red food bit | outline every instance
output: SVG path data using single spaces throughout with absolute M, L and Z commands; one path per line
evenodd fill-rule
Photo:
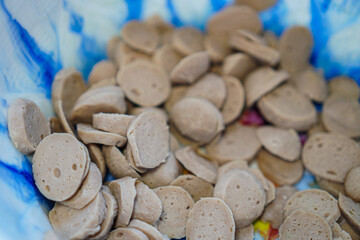
M 304 147 L 304 143 L 305 144 L 307 140 L 307 136 L 306 133 L 300 133 L 299 135 L 302 147 L 303 145 Z
M 253 109 L 246 109 L 242 115 L 239 120 L 240 123 L 244 125 L 259 126 L 266 124 L 263 118 L 258 111 L 259 110 Z
M 278 230 L 271 227 L 271 224 L 270 226 L 268 238 L 268 240 L 274 240 L 278 239 L 279 236 L 278 231 Z

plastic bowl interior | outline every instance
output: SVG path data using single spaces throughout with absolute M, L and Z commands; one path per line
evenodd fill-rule
M 51 228 L 47 218 L 47 212 L 52 204 L 41 196 L 36 187 L 32 176 L 30 159 L 18 153 L 10 141 L 7 129 L 7 108 L 12 101 L 19 97 L 26 97 L 36 102 L 48 117 L 53 115 L 50 99 L 51 85 L 54 75 L 59 69 L 72 66 L 81 71 L 86 79 L 94 63 L 105 58 L 105 44 L 110 37 L 120 33 L 121 28 L 126 21 L 133 19 L 144 19 L 156 13 L 176 26 L 189 25 L 204 30 L 207 19 L 215 12 L 233 1 L 227 0 L 105 0 L 100 1 L 70 0 L 56 0 L 52 1 L 40 0 L 0 0 L 0 173 L 0 239 L 43 239 L 44 233 Z M 275 6 L 260 13 L 265 29 L 272 30 L 279 36 L 286 27 L 293 25 L 305 25 L 313 32 L 315 43 L 311 61 L 318 68 L 322 68 L 327 79 L 337 75 L 348 75 L 360 82 L 360 1 L 354 0 L 331 1 L 317 0 L 279 0 Z M 313 177 L 307 172 L 301 182 L 296 185 L 299 189 L 315 187 Z M 258 231 L 255 239 L 263 239 L 269 230 L 269 225 L 259 222 L 254 225 Z

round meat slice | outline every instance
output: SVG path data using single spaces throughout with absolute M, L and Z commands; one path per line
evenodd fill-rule
M 343 183 L 340 183 L 328 180 L 320 177 L 316 177 L 316 182 L 319 187 L 324 190 L 328 192 L 336 198 L 340 197 L 339 196 L 339 193 L 345 194 L 345 188 Z
M 352 98 L 345 96 L 340 95 L 336 95 L 331 97 L 326 100 L 323 106 L 322 116 L 322 120 L 326 129 L 331 132 L 338 133 L 346 135 L 350 137 L 360 137 L 360 105 L 357 99 Z
M 351 240 L 354 238 L 351 238 L 350 234 L 343 230 L 338 223 L 336 223 L 332 226 L 331 226 L 333 234 L 333 239 L 338 240 Z
M 87 239 L 91 235 L 95 234 L 100 231 L 100 226 L 104 219 L 106 215 L 106 204 L 101 192 L 99 192 L 93 201 L 91 201 L 88 205 L 81 209 L 74 209 L 63 205 L 57 202 L 54 207 L 49 213 L 49 220 L 55 232 L 65 239 Z
M 114 223 L 114 227 L 117 228 L 123 226 L 127 226 L 131 218 L 133 211 L 136 194 L 136 190 L 135 185 L 136 178 L 125 177 L 120 179 L 114 180 L 109 183 L 109 187 L 114 197 L 116 198 L 118 207 L 118 215 Z
M 92 123 L 94 128 L 105 131 L 118 134 L 123 136 L 127 136 L 127 131 L 131 121 L 135 119 L 135 117 L 131 115 L 122 114 L 102 113 L 98 113 L 93 115 L 93 118 Z
M 185 56 L 198 52 L 205 50 L 203 44 L 204 38 L 201 32 L 198 30 L 192 27 L 182 27 L 175 30 L 172 36 L 171 44 L 174 49 L 179 53 L 184 56 Z
M 208 197 L 212 197 L 214 189 L 213 185 L 199 177 L 193 175 L 187 174 L 185 175 L 181 175 L 179 176 L 170 183 L 170 185 L 177 186 L 179 186 L 186 190 L 191 195 L 195 202 L 199 201 L 202 198 Z
M 89 171 L 84 180 L 82 184 L 76 193 L 71 198 L 61 202 L 62 204 L 71 208 L 77 209 L 81 209 L 94 199 L 99 192 L 101 188 L 102 184 L 102 179 L 100 170 L 97 167 L 94 163 L 90 163 Z
M 142 168 L 154 168 L 158 166 L 165 161 L 169 154 L 169 129 L 166 123 L 162 117 L 157 113 L 153 111 L 145 111 L 132 121 L 130 125 L 127 133 L 128 143 L 130 146 L 134 161 L 137 167 Z
M 195 82 L 198 78 L 206 72 L 207 72 L 210 66 L 210 58 L 207 52 L 197 52 L 183 58 L 172 70 L 170 74 L 170 78 L 172 83 L 175 84 L 191 84 Z
M 88 80 L 88 84 L 91 86 L 105 79 L 116 77 L 117 71 L 117 67 L 113 61 L 107 60 L 103 60 L 101 61 L 96 63 L 93 67 L 89 75 Z
M 305 70 L 294 76 L 293 80 L 297 89 L 312 100 L 318 102 L 323 102 L 327 96 L 328 92 L 328 88 L 327 83 L 321 72 L 317 72 L 312 68 L 310 67 Z
M 111 194 L 110 189 L 106 186 L 102 186 L 101 191 L 103 197 L 105 201 L 106 209 L 106 211 L 104 219 L 100 226 L 100 231 L 94 235 L 90 236 L 89 239 L 96 240 L 100 240 L 107 239 L 108 236 L 113 224 L 114 220 L 117 215 L 118 211 L 118 208 L 117 203 L 115 197 Z
M 267 45 L 277 50 L 279 50 L 279 40 L 277 36 L 274 32 L 268 30 L 263 33 L 264 40 L 266 41 Z M 269 0 L 271 1 L 273 0 Z
M 51 94 L 52 102 L 54 106 L 55 113 L 59 115 L 58 109 L 55 104 L 57 101 L 61 100 L 63 104 L 63 110 L 67 118 L 74 105 L 77 100 L 87 89 L 87 87 L 82 76 L 80 72 L 73 68 L 67 68 L 61 70 L 55 75 L 54 80 L 52 84 L 52 90 Z
M 223 36 L 219 35 L 207 35 L 204 40 L 204 47 L 206 51 L 207 51 L 212 61 L 213 62 L 218 63 L 223 61 L 227 55 L 231 53 L 231 49 L 227 42 L 227 38 Z
M 217 179 L 219 179 L 223 174 L 227 173 L 227 172 L 237 168 L 240 169 L 248 170 L 249 168 L 248 163 L 246 161 L 242 160 L 233 160 L 219 167 L 218 172 Z
M 355 201 L 360 202 L 360 166 L 359 166 L 351 169 L 347 174 L 345 181 L 345 188 L 347 195 L 353 199 Z
M 78 98 L 70 114 L 70 121 L 76 123 L 91 123 L 93 114 L 101 112 L 110 113 L 126 113 L 126 105 L 124 95 L 120 87 L 114 86 L 106 86 L 104 87 L 96 88 L 88 90 L 82 95 Z
M 125 148 L 124 153 L 126 157 L 126 159 L 131 167 L 137 171 L 137 172 L 142 173 L 146 173 L 148 169 L 140 167 L 137 167 L 134 160 L 133 154 L 131 148 L 132 147 L 128 144 L 127 143 L 126 150 Z
M 152 225 L 158 220 L 162 212 L 162 205 L 161 201 L 157 195 L 156 195 L 152 189 L 151 189 L 145 184 L 139 181 L 138 181 L 135 186 L 136 186 L 136 195 L 133 212 L 132 217 L 133 219 L 137 219 Z
M 10 137 L 17 150 L 26 155 L 32 154 L 34 152 L 41 140 L 50 134 L 50 129 L 49 122 L 39 108 L 33 101 L 23 98 L 19 98 L 13 101 L 9 107 L 7 119 L 8 121 L 8 129 Z
M 223 78 L 226 86 L 227 96 L 221 111 L 224 121 L 225 124 L 228 124 L 232 122 L 237 119 L 240 115 L 245 105 L 245 92 L 241 82 L 237 79 L 231 76 L 224 76 Z
M 143 175 L 142 174 L 142 179 L 149 187 L 154 188 L 162 186 L 166 186 L 170 184 L 171 180 L 172 181 L 182 173 L 183 169 L 181 165 L 176 159 L 173 153 L 171 152 L 166 161 L 156 168 L 149 171 Z
M 283 223 L 284 217 L 284 209 L 286 205 L 287 200 L 294 194 L 297 192 L 297 188 L 290 186 L 281 186 L 283 187 L 278 187 L 276 190 L 276 196 L 274 201 L 267 206 L 266 207 L 261 217 L 261 220 L 265 222 L 269 222 L 271 224 L 272 228 L 279 229 L 280 225 Z
M 90 160 L 86 147 L 70 134 L 62 133 L 56 133 L 50 135 L 42 140 L 37 148 L 33 158 L 33 165 L 32 165 L 35 182 L 40 192 L 47 198 L 54 201 L 63 201 L 68 199 L 76 193 L 80 186 L 84 177 L 87 173 L 87 169 L 86 166 Z
M 116 146 L 104 146 L 103 145 L 102 150 L 106 163 L 107 167 L 109 171 L 116 179 L 128 176 L 130 177 L 137 178 L 141 178 L 139 174 L 129 165 L 129 163 L 125 157 Z
M 251 223 L 249 226 L 239 229 L 236 230 L 235 239 L 236 240 L 253 240 L 254 238 L 254 227 Z
M 221 165 L 230 161 L 235 160 L 240 160 L 251 161 L 256 154 L 261 148 L 261 144 L 259 140 L 256 135 L 256 131 L 255 127 L 243 126 L 235 122 L 233 125 L 227 128 L 223 136 L 215 143 L 210 144 L 207 148 L 210 157 L 214 159 Z
M 196 83 L 189 87 L 185 95 L 185 97 L 195 97 L 204 98 L 208 100 L 213 104 L 219 109 L 221 109 L 226 99 L 227 95 L 227 91 L 225 83 L 223 79 L 218 75 L 213 73 L 209 73 L 199 79 Z
M 158 45 L 159 41 L 159 36 L 156 30 L 152 28 L 147 24 L 145 22 L 135 21 L 137 20 L 133 20 L 128 22 L 127 22 L 122 29 L 122 38 L 127 45 L 136 50 L 149 54 L 153 53 Z
M 166 44 L 162 46 L 162 47 L 155 51 L 154 55 L 153 56 L 153 61 L 164 68 L 167 73 L 170 74 L 173 68 L 179 63 L 182 58 L 179 54 L 177 54 L 174 50 L 169 44 Z
M 240 6 L 232 5 L 217 13 L 212 16 L 207 23 L 206 29 L 208 33 L 212 34 L 216 34 L 228 36 L 236 30 L 241 29 L 248 30 L 255 33 L 260 33 L 262 30 L 262 24 L 260 19 L 255 10 L 245 5 Z
M 89 89 L 93 89 L 107 86 L 117 86 L 116 77 L 116 73 L 115 76 L 108 78 L 103 79 L 101 80 L 89 87 Z
M 224 129 L 224 124 L 222 116 L 218 109 L 215 106 L 205 99 L 199 98 L 184 98 L 175 104 L 172 109 L 170 115 L 171 120 L 182 135 L 203 145 L 204 144 L 208 143 L 215 138 L 216 135 Z
M 334 224 L 340 216 L 340 211 L 338 205 L 337 200 L 324 190 L 316 189 L 305 189 L 307 190 L 300 191 L 291 196 L 287 202 L 284 210 L 284 216 L 285 218 L 291 214 L 294 210 L 300 209 L 311 212 L 313 212 L 321 216 L 326 220 L 327 220 L 330 225 Z
M 118 68 L 123 68 L 124 66 L 136 61 L 142 60 L 151 61 L 151 56 L 141 52 L 137 51 L 136 51 L 131 48 L 126 44 L 124 42 L 120 42 L 117 47 L 115 57 L 115 61 L 117 64 Z
M 137 229 L 143 232 L 149 239 L 150 240 L 161 240 L 166 239 L 156 228 L 151 225 L 147 223 L 137 219 L 134 219 L 130 221 L 129 226 Z
M 236 228 L 242 228 L 247 226 L 250 224 L 261 215 L 264 209 L 266 201 L 266 194 L 262 185 L 256 177 L 256 176 L 251 173 L 247 171 L 238 169 L 233 170 L 228 172 L 221 176 L 221 177 L 216 184 L 214 190 L 214 197 L 221 198 L 229 206 L 233 213 L 236 226 Z
M 135 61 L 123 67 L 119 72 L 117 76 L 117 81 L 122 88 L 127 98 L 132 102 L 141 106 L 146 107 L 156 106 L 161 104 L 166 101 L 169 96 L 171 89 L 171 85 L 169 80 L 167 74 L 163 68 L 149 61 L 140 60 L 142 61 Z
M 189 213 L 194 205 L 194 201 L 191 197 L 189 193 L 182 188 L 177 186 L 166 186 L 154 189 L 155 192 L 159 197 L 162 203 L 163 209 L 162 216 L 161 214 L 159 221 L 155 222 L 155 226 L 161 233 L 166 235 L 171 238 L 179 239 L 185 237 L 186 233 L 186 223 L 188 220 Z
M 186 224 L 186 239 L 192 240 L 201 238 L 211 240 L 225 239 L 230 240 L 235 240 L 235 224 L 231 210 L 222 199 L 216 198 L 208 197 L 210 198 L 204 198 L 200 200 L 196 203 L 192 209 L 189 214 L 189 218 Z
M 58 117 L 51 117 L 49 121 L 51 133 L 63 133 L 65 132 L 60 123 L 60 121 Z
M 153 111 L 159 114 L 163 118 L 165 122 L 168 122 L 169 120 L 169 118 L 166 112 L 166 111 L 161 108 L 157 107 L 134 107 L 130 109 L 129 114 L 136 116 L 138 116 L 142 113 L 146 111 Z
M 63 128 L 65 132 L 70 134 L 76 137 L 74 128 L 72 124 L 70 123 L 69 122 L 63 110 L 63 107 L 62 100 L 60 100 L 55 103 L 54 104 L 55 111 L 56 111 L 59 118 L 60 123 L 62 128 Z
M 127 141 L 126 137 L 120 135 L 115 133 L 107 132 L 95 129 L 89 124 L 84 124 L 81 123 L 77 124 L 77 132 L 79 136 L 80 139 L 86 144 L 94 143 L 99 144 L 111 146 L 117 145 L 115 146 L 121 147 L 125 145 Z
M 250 73 L 245 79 L 244 84 L 246 95 L 246 101 L 247 107 L 251 106 L 261 98 L 261 97 L 270 92 L 278 86 L 289 78 L 289 74 L 285 71 L 279 70 L 281 71 L 275 71 L 270 67 L 261 67 Z
M 295 161 L 299 159 L 301 150 L 301 145 L 300 138 L 296 131 L 289 129 L 284 129 L 276 127 L 269 126 L 265 126 L 257 129 L 257 135 L 262 144 L 268 151 L 284 160 L 291 161 Z
M 166 102 L 165 105 L 165 110 L 169 113 L 174 105 L 184 97 L 188 88 L 188 86 L 184 86 L 180 85 L 182 86 L 175 86 L 173 87 L 169 97 Z
M 336 95 L 334 94 L 345 96 L 347 96 L 355 99 L 358 100 L 360 96 L 360 89 L 356 81 L 346 76 L 339 76 L 334 78 L 330 79 L 329 84 L 329 91 L 331 95 Z
M 276 184 L 281 186 L 284 185 L 291 185 L 296 183 L 301 180 L 304 171 L 302 164 L 300 160 L 292 161 L 294 162 L 285 161 L 271 154 L 265 150 L 260 150 L 256 158 L 259 167 L 265 176 Z
M 275 0 L 236 0 L 235 3 L 241 5 L 247 5 L 258 11 L 261 11 L 266 9 L 274 5 L 277 1 Z
M 360 165 L 360 152 L 359 145 L 354 141 L 348 137 L 343 135 L 331 133 L 320 133 L 310 136 L 303 148 L 302 156 L 303 162 L 305 166 L 310 172 L 319 177 L 329 180 L 341 183 L 344 183 L 346 175 L 351 168 Z
M 351 225 L 355 227 L 354 229 L 360 229 L 360 203 L 358 202 L 356 202 L 351 199 L 340 193 L 338 201 L 340 209 L 342 213 Z
M 302 131 L 310 129 L 310 127 L 316 123 L 317 117 L 317 113 L 315 108 L 311 101 L 289 84 L 286 84 L 279 87 L 273 91 L 269 93 L 263 97 L 258 101 L 257 105 L 260 111 L 265 118 L 267 120 L 277 126 L 285 128 L 292 128 L 298 131 Z
M 98 168 L 100 171 L 102 176 L 102 180 L 104 180 L 107 172 L 106 163 L 103 154 L 99 145 L 93 144 L 92 144 L 87 145 L 87 146 L 89 153 L 91 161 L 91 162 L 95 163 Z
M 281 35 L 279 48 L 281 56 L 280 64 L 282 68 L 292 74 L 296 73 L 301 70 L 305 68 L 309 64 L 309 60 L 312 50 L 314 44 L 312 35 L 310 31 L 305 27 L 299 26 L 295 26 L 289 28 Z
M 256 61 L 251 57 L 244 53 L 233 53 L 235 54 L 228 55 L 224 60 L 223 66 L 222 69 L 222 74 L 225 75 L 229 75 L 237 78 L 241 80 L 251 71 L 257 66 Z
M 191 147 L 187 146 L 189 147 L 182 148 L 175 152 L 175 156 L 187 170 L 191 172 L 198 177 L 199 177 L 210 183 L 214 184 L 216 182 L 217 170 L 217 166 L 213 163 L 209 161 L 195 153 L 195 151 L 191 149 Z
M 281 226 L 279 230 L 279 240 L 289 240 L 287 239 L 298 240 L 308 239 L 317 240 L 332 240 L 332 233 L 331 229 L 329 225 L 324 218 L 315 213 L 305 211 L 300 209 L 293 212 L 286 218 L 284 222 Z
M 138 230 L 139 229 L 128 227 L 124 227 L 126 228 L 117 228 L 110 232 L 109 236 L 108 236 L 107 240 L 149 240 L 149 239 L 143 232 Z

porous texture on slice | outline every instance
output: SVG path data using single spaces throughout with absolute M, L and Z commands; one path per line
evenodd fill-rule
M 44 115 L 39 108 L 33 101 L 23 98 L 18 98 L 10 104 L 7 115 L 8 125 L 8 129 L 10 137 L 17 150 L 26 155 L 32 154 L 35 150 L 41 140 L 50 134 L 50 127 L 49 123 Z
M 77 209 L 81 209 L 94 199 L 99 192 L 101 188 L 102 184 L 102 180 L 101 173 L 96 164 L 92 163 L 90 163 L 89 171 L 84 180 L 82 184 L 76 193 L 71 198 L 61 202 L 62 204 L 71 208 Z
M 223 136 L 218 141 L 208 145 L 207 150 L 211 158 L 215 159 L 219 164 L 223 164 L 233 160 L 242 160 L 251 161 L 256 154 L 261 148 L 261 144 L 256 134 L 256 130 L 254 127 L 246 126 L 236 123 L 228 127 L 225 132 Z
M 115 220 L 114 225 L 115 228 L 128 225 L 132 215 L 134 206 L 135 196 L 136 198 L 135 178 L 127 177 L 111 181 L 108 185 L 114 197 L 116 198 L 118 206 L 118 215 Z
M 214 184 L 216 180 L 217 172 L 217 167 L 214 163 L 207 160 L 199 155 L 193 150 L 189 147 L 185 147 L 175 152 L 175 156 L 186 169 L 191 172 L 195 175 L 201 178 L 210 183 Z
M 149 239 L 150 240 L 165 240 L 164 236 L 153 226 L 143 221 L 136 219 L 134 219 L 130 221 L 129 226 L 137 229 L 143 232 Z
M 302 159 L 305 166 L 309 171 L 315 175 L 323 178 L 329 180 L 341 183 L 344 183 L 346 175 L 351 168 L 360 165 L 360 152 L 359 145 L 355 141 L 344 135 L 332 133 L 320 133 L 310 136 L 304 146 L 302 154 Z
M 345 181 L 345 188 L 347 195 L 355 201 L 360 202 L 360 166 L 359 166 L 351 169 L 347 174 Z
M 120 178 L 128 176 L 130 177 L 137 178 L 141 178 L 139 174 L 131 167 L 125 157 L 117 147 L 113 146 L 103 146 L 102 149 L 107 167 L 110 173 L 116 178 Z
M 224 201 L 218 198 L 206 197 L 208 198 L 203 198 L 196 203 L 192 209 L 189 214 L 189 218 L 186 224 L 186 239 L 191 240 L 197 239 L 202 238 L 200 239 L 216 240 L 220 239 L 235 240 L 235 224 L 231 210 Z
M 109 236 L 108 236 L 107 240 L 149 240 L 149 238 L 141 231 L 135 228 L 129 227 L 120 227 L 122 228 L 117 228 L 110 232 Z
M 257 129 L 257 134 L 258 138 L 263 145 L 268 151 L 277 156 L 285 160 L 290 161 L 295 161 L 299 159 L 301 151 L 301 145 L 300 138 L 297 132 L 292 129 L 284 129 L 276 127 L 269 126 L 265 126 Z
M 183 187 L 182 188 L 184 189 L 191 195 L 195 202 L 199 201 L 202 198 L 208 197 L 212 197 L 214 189 L 213 185 L 206 181 L 196 176 L 188 174 L 184 175 L 180 175 L 170 183 L 170 185 Z
M 273 91 L 264 96 L 258 101 L 257 105 L 264 118 L 268 121 L 277 126 L 285 128 L 292 128 L 298 131 L 302 131 L 310 129 L 317 121 L 317 113 L 315 108 L 311 101 L 292 86 L 289 84 L 284 84 Z
M 284 209 L 286 205 L 287 200 L 294 194 L 297 192 L 297 188 L 290 186 L 281 186 L 283 187 L 278 187 L 276 190 L 276 196 L 274 201 L 267 206 L 266 207 L 261 217 L 261 220 L 265 222 L 269 222 L 273 228 L 278 229 L 282 223 L 284 219 Z
M 124 96 L 123 92 L 121 88 L 117 86 L 106 86 L 101 88 L 90 89 L 82 94 L 77 100 L 72 110 L 71 111 L 69 121 L 76 123 L 91 123 L 93 114 L 101 112 L 110 113 L 126 113 L 126 105 Z
M 245 170 L 235 169 L 228 172 L 221 176 L 221 177 L 216 184 L 214 190 L 214 197 L 217 197 L 225 201 L 225 203 L 229 206 L 233 213 L 235 222 L 237 228 L 242 228 L 247 226 L 250 224 L 261 215 L 264 209 L 266 201 L 266 195 L 264 189 L 262 185 L 256 177 L 256 176 Z
M 131 122 L 131 121 L 135 119 L 135 117 L 131 115 L 122 114 L 102 113 L 98 113 L 93 115 L 93 119 L 92 121 L 93 127 L 97 129 L 114 133 L 124 136 L 126 136 L 128 128 Z
M 216 135 L 224 129 L 224 125 L 223 118 L 221 114 L 217 108 L 207 100 L 202 98 L 189 98 L 189 97 L 181 100 L 174 105 L 171 110 L 170 117 L 171 120 L 182 135 L 192 140 L 197 142 L 202 145 L 208 143 L 215 138 Z
M 285 161 L 273 155 L 266 151 L 267 150 L 261 149 L 256 158 L 259 167 L 262 172 L 265 176 L 276 184 L 281 186 L 284 185 L 291 185 L 297 183 L 302 178 L 304 169 L 300 160 L 294 161 L 293 162 Z
M 84 81 L 83 77 L 80 72 L 73 68 L 66 68 L 61 70 L 55 75 L 54 80 L 52 84 L 51 93 L 52 102 L 54 107 L 55 113 L 59 115 L 58 110 L 55 103 L 61 100 L 63 103 L 63 110 L 66 117 L 68 117 L 75 103 L 80 96 L 86 91 L 87 87 Z
M 142 175 L 142 179 L 146 185 L 147 184 L 150 188 L 155 188 L 157 187 L 169 185 L 171 181 L 172 181 L 182 173 L 183 169 L 182 165 L 181 165 L 175 157 L 173 153 L 171 152 L 168 157 L 165 163 L 163 163 L 159 166 L 156 168 L 150 170 L 144 174 Z
M 130 20 L 132 21 L 127 22 L 122 29 L 122 37 L 125 43 L 132 48 L 139 51 L 149 54 L 153 53 L 158 45 L 159 41 L 159 36 L 156 30 L 148 25 L 144 22 L 134 20 Z
M 223 78 L 225 83 L 227 92 L 227 96 L 221 111 L 224 121 L 225 124 L 228 124 L 232 122 L 237 119 L 240 115 L 245 105 L 245 92 L 242 83 L 237 79 L 231 76 L 224 76 Z
M 32 168 L 36 186 L 43 195 L 50 200 L 59 201 L 67 200 L 75 194 L 79 188 L 88 170 L 87 166 L 90 161 L 88 152 L 85 146 L 74 137 L 72 135 L 65 133 L 56 133 L 48 136 L 41 141 L 34 155 Z
M 154 189 L 155 192 L 159 197 L 162 202 L 163 207 L 163 211 L 161 215 L 159 220 L 154 225 L 160 232 L 166 235 L 171 238 L 175 238 L 177 239 L 185 237 L 186 233 L 186 222 L 188 221 L 188 217 L 189 213 L 194 205 L 194 202 L 192 198 L 189 193 L 182 188 L 177 186 L 167 186 Z
M 151 111 L 145 111 L 132 121 L 128 129 L 127 136 L 133 157 L 134 162 L 138 168 L 154 168 L 158 166 L 165 161 L 169 154 L 169 128 L 165 121 L 158 113 Z
M 103 240 L 107 239 L 108 236 L 113 224 L 114 220 L 117 215 L 118 211 L 118 208 L 117 203 L 115 197 L 111 194 L 110 189 L 106 186 L 102 186 L 101 191 L 103 197 L 105 201 L 106 209 L 106 211 L 104 219 L 100 226 L 100 231 L 97 233 L 93 235 L 89 236 L 89 239 L 96 240 Z
M 85 239 L 91 235 L 95 234 L 100 231 L 100 226 L 104 219 L 106 215 L 106 206 L 105 201 L 101 193 L 99 192 L 95 199 L 82 209 L 76 209 L 70 208 L 59 203 L 55 203 L 54 207 L 49 213 L 49 219 L 52 226 L 56 233 L 60 236 L 65 239 Z
M 104 180 L 107 172 L 106 163 L 101 149 L 99 145 L 93 144 L 92 144 L 87 145 L 87 146 L 89 153 L 90 158 L 92 162 L 96 164 L 100 171 L 102 176 L 102 180 Z
M 193 83 L 210 68 L 210 58 L 207 52 L 197 52 L 183 58 L 172 70 L 170 74 L 170 78 L 172 83 L 175 84 L 191 84 Z
M 158 196 L 154 193 L 154 191 L 147 186 L 147 185 L 142 182 L 138 181 L 135 186 L 136 188 L 136 194 L 132 218 L 140 220 L 152 225 L 158 220 L 162 212 L 162 205 L 161 201 Z
M 355 229 L 360 229 L 360 203 L 358 202 L 353 201 L 352 199 L 342 194 L 339 194 L 339 198 L 338 201 L 340 209 L 343 215 L 347 220 L 354 228 Z
M 286 218 L 288 216 L 294 211 L 298 209 L 301 209 L 306 211 L 313 212 L 321 216 L 326 220 L 327 220 L 330 225 L 333 225 L 337 221 L 340 216 L 340 210 L 338 206 L 337 200 L 324 190 L 314 189 L 305 189 L 307 190 L 300 191 L 291 196 L 288 200 L 285 207 L 284 217 Z
M 309 239 L 316 240 L 332 240 L 332 233 L 331 229 L 329 225 L 324 218 L 315 213 L 305 211 L 300 209 L 293 212 L 286 218 L 284 222 L 281 226 L 279 230 L 279 240 L 286 240 L 290 239 L 297 240 Z
M 249 226 L 239 229 L 236 230 L 235 239 L 236 240 L 253 240 L 254 238 L 254 227 L 251 223 Z
M 110 146 L 116 146 L 120 147 L 124 146 L 127 142 L 127 138 L 123 136 L 115 133 L 107 132 L 95 129 L 90 124 L 86 124 L 80 123 L 78 124 L 77 125 L 77 132 L 79 136 L 79 137 L 85 144 L 89 144 L 92 143 L 105 145 Z
M 123 90 L 127 98 L 132 102 L 141 106 L 146 107 L 151 107 L 159 105 L 166 101 L 169 96 L 171 89 L 171 85 L 167 74 L 164 69 L 160 66 L 150 61 L 143 60 L 141 61 L 135 61 L 125 66 L 118 72 L 117 77 L 117 81 Z

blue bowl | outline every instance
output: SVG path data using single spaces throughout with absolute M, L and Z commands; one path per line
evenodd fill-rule
M 7 127 L 7 108 L 12 101 L 21 96 L 32 100 L 38 104 L 48 118 L 53 115 L 50 99 L 51 85 L 55 73 L 62 68 L 73 66 L 83 73 L 86 79 L 92 66 L 98 61 L 106 58 L 105 53 L 106 42 L 112 36 L 118 34 L 124 23 L 131 19 L 144 19 L 156 13 L 177 26 L 190 25 L 204 30 L 207 19 L 215 12 L 232 2 L 231 0 L 90 0 L 56 0 L 52 1 L 42 0 L 0 0 L 0 194 L 0 239 L 42 239 L 45 232 L 51 228 L 46 215 L 51 203 L 45 200 L 37 190 L 33 180 L 29 158 L 19 153 L 14 147 L 9 137 Z M 292 25 L 305 25 L 313 32 L 315 44 L 311 60 L 315 67 L 324 69 L 326 79 L 338 75 L 348 75 L 360 82 L 360 0 L 304 0 L 300 1 L 288 0 L 279 0 L 275 6 L 260 13 L 265 29 L 271 30 L 280 35 L 284 29 Z M 314 178 L 308 172 L 296 187 L 303 189 L 311 187 Z

